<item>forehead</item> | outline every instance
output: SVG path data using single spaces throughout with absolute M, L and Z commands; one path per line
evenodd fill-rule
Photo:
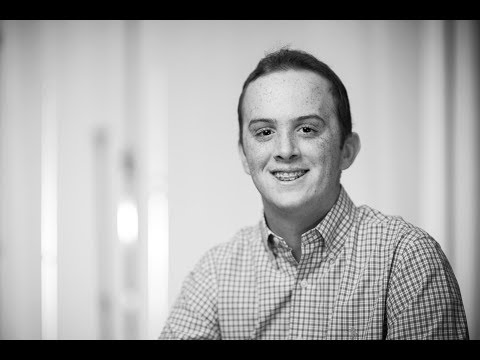
M 314 72 L 302 70 L 289 70 L 276 72 L 260 77 L 250 84 L 246 90 L 243 103 L 243 114 L 244 118 L 249 119 L 261 117 L 272 118 L 292 117 L 305 115 L 302 113 L 318 113 L 324 116 L 329 115 L 334 109 L 330 82 Z

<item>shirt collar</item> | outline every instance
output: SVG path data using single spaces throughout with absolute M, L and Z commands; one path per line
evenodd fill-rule
M 347 233 L 353 220 L 353 212 L 356 207 L 341 184 L 340 193 L 337 200 L 334 205 L 327 214 L 314 229 L 310 229 L 306 233 L 302 234 L 302 240 L 305 235 L 315 230 L 325 242 L 326 252 L 329 257 L 333 258 L 337 256 L 345 241 Z M 282 241 L 282 239 L 272 231 L 271 231 L 266 223 L 265 217 L 263 214 L 260 225 L 262 240 L 266 249 L 270 252 L 273 245 L 272 242 L 278 241 Z
M 269 243 L 269 241 L 273 241 L 273 239 L 278 239 L 279 237 L 271 231 L 266 223 L 265 215 L 263 213 L 260 223 L 260 227 L 261 231 L 262 241 L 266 249 L 269 251 L 271 250 Z

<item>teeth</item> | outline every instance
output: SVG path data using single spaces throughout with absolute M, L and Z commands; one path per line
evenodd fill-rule
M 294 172 L 275 172 L 273 173 L 276 178 L 282 181 L 292 181 L 302 176 L 307 172 L 305 171 L 296 171 Z

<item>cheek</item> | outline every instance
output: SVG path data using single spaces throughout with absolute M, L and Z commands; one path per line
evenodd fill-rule
M 259 146 L 253 146 L 250 144 L 245 144 L 245 153 L 247 161 L 249 167 L 252 172 L 257 172 L 264 168 L 267 164 L 269 160 L 269 153 L 263 147 Z
M 251 162 L 251 169 L 256 172 L 260 172 L 264 169 L 268 162 L 268 156 L 262 156 L 262 154 L 257 153 L 252 157 Z
M 256 151 L 252 149 L 246 148 L 245 151 L 245 156 L 247 161 L 248 167 L 252 173 L 258 172 L 260 170 L 265 166 L 268 161 L 268 157 L 263 153 L 260 151 Z
M 316 168 L 321 172 L 323 176 L 327 176 L 331 175 L 335 173 L 340 164 L 340 151 L 335 149 L 336 144 L 331 141 L 326 140 L 315 144 L 305 149 L 304 154 L 308 154 L 308 157 Z

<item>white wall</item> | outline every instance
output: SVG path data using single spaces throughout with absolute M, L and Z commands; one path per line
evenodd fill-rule
M 2 35 L 2 66 L 0 76 L 1 81 L 0 124 L 0 204 L 1 208 L 0 237 L 0 305 L 2 310 L 0 314 L 0 337 L 39 339 L 41 332 L 40 240 L 40 175 L 40 121 L 34 122 L 29 120 L 38 117 L 41 111 L 41 101 L 36 95 L 40 91 L 40 76 L 31 65 L 35 58 L 38 48 L 38 38 L 30 26 L 15 26 L 11 31 L 10 37 Z M 29 44 L 28 49 L 20 44 L 25 42 Z
M 17 339 L 112 339 L 156 338 L 160 332 L 162 319 L 166 316 L 167 270 L 154 263 L 168 264 L 168 232 L 148 220 L 151 211 L 159 224 L 167 224 L 167 166 L 166 69 L 162 55 L 161 28 L 151 28 L 154 24 L 120 21 L 4 21 L 2 25 L 0 115 L 1 176 L 0 249 L 0 338 Z M 117 235 L 117 207 L 126 195 L 134 198 L 138 213 L 138 234 L 133 244 L 123 244 Z M 125 151 L 130 151 L 134 161 L 133 178 L 129 182 L 123 167 Z

